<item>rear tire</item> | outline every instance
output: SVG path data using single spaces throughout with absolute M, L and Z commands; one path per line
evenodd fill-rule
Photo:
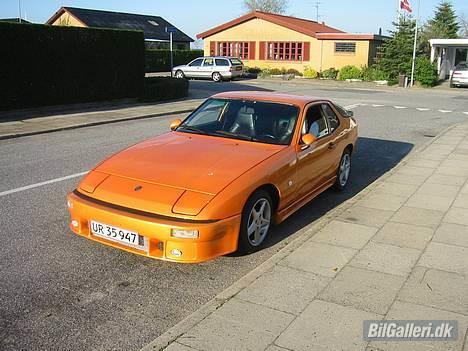
M 273 216 L 273 203 L 270 194 L 264 190 L 258 190 L 252 194 L 245 204 L 242 214 L 241 225 L 239 233 L 238 246 L 238 253 L 245 254 L 259 250 L 263 245 L 271 228 Z
M 346 187 L 348 183 L 351 170 L 351 150 L 348 148 L 346 148 L 341 158 L 339 166 L 337 172 L 337 178 L 333 186 L 335 190 L 339 191 L 343 191 Z
M 220 82 L 222 81 L 222 77 L 220 73 L 218 72 L 214 72 L 212 75 L 212 80 L 215 82 Z

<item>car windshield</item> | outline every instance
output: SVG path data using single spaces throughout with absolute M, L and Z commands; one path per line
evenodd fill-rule
M 177 129 L 177 131 L 224 137 L 229 138 L 281 145 L 288 145 L 291 141 L 299 111 L 298 107 L 292 105 L 280 103 L 233 99 L 209 99 L 189 116 Z
M 243 64 L 242 61 L 237 58 L 231 58 L 230 60 L 232 65 L 241 65 Z

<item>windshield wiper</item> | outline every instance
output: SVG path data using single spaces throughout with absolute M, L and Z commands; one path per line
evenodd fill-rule
M 201 134 L 206 134 L 206 132 L 198 128 L 191 126 L 180 126 L 175 130 L 180 131 L 186 131 L 193 132 Z
M 244 140 L 253 141 L 254 141 L 258 140 L 253 137 L 245 136 L 247 135 L 237 134 L 232 132 L 220 130 L 213 132 L 213 134 L 217 134 L 222 135 L 231 136 L 235 138 Z

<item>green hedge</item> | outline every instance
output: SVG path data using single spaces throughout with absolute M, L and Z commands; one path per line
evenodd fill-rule
M 137 97 L 141 94 L 144 74 L 144 39 L 143 32 L 119 30 L 95 29 L 28 24 L 0 23 L 0 35 L 2 39 L 0 47 L 0 110 L 50 105 L 64 104 Z
M 145 68 L 146 72 L 166 72 L 170 71 L 170 50 L 146 50 L 145 57 Z M 203 50 L 174 50 L 173 53 L 174 66 L 186 64 L 196 58 L 204 56 Z
M 149 77 L 145 78 L 144 85 L 144 92 L 140 99 L 141 101 L 148 102 L 163 101 L 181 98 L 188 96 L 189 83 L 187 79 L 179 79 L 168 77 Z

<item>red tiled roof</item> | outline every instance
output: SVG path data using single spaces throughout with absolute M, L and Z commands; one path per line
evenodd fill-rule
M 201 33 L 197 35 L 197 38 L 205 38 L 222 31 L 245 22 L 255 18 L 259 18 L 304 34 L 315 37 L 317 33 L 323 32 L 328 33 L 344 33 L 343 31 L 330 27 L 324 24 L 309 20 L 294 17 L 275 14 L 258 11 L 254 11 L 245 15 Z

